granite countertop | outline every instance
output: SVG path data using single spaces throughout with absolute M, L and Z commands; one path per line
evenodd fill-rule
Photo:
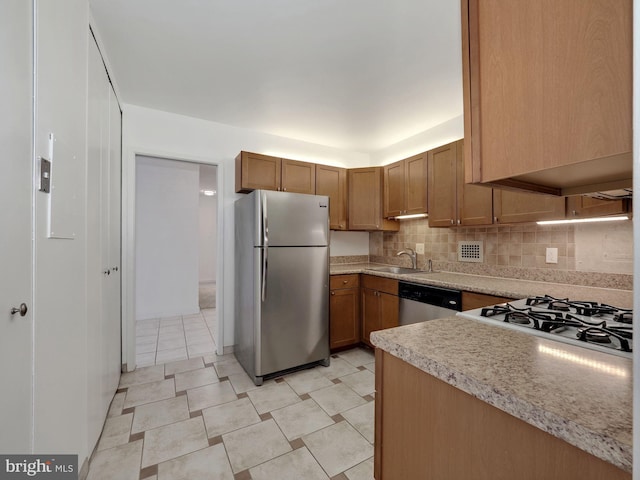
M 372 332 L 371 340 L 374 345 L 461 390 L 573 445 L 629 472 L 632 470 L 632 360 L 554 341 L 458 317 L 449 317 L 380 331 Z M 500 295 L 521 296 L 516 286 L 512 289 L 496 290 Z
M 629 290 L 580 286 L 565 284 L 535 281 L 446 272 L 423 273 L 400 275 L 372 270 L 385 265 L 369 263 L 356 263 L 354 264 L 338 264 L 330 265 L 330 271 L 331 275 L 363 273 L 411 282 L 462 290 L 517 299 L 535 295 L 543 295 L 547 294 L 559 298 L 569 298 L 590 301 L 596 301 L 617 306 L 621 308 L 633 308 L 633 292 Z

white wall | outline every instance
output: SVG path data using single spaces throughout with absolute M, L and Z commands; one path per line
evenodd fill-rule
M 89 454 L 94 445 L 87 445 L 87 391 L 86 266 L 86 180 L 87 146 L 86 141 L 88 22 L 88 0 L 63 0 L 59 1 L 37 0 L 36 95 L 35 155 L 50 158 L 48 135 L 53 132 L 57 138 L 51 175 L 54 182 L 57 173 L 65 171 L 62 184 L 66 185 L 63 197 L 73 199 L 73 204 L 56 212 L 74 235 L 72 239 L 48 238 L 48 195 L 35 191 L 35 213 L 34 322 L 34 452 L 44 452 L 78 454 L 80 465 Z M 25 345 L 25 355 L 31 354 Z
M 217 276 L 218 308 L 224 335 L 223 346 L 233 345 L 233 275 L 232 262 L 234 251 L 233 201 L 239 196 L 234 193 L 235 171 L 235 157 L 242 150 L 278 155 L 320 163 L 352 167 L 369 165 L 369 154 L 357 152 L 347 152 L 332 148 L 188 117 L 125 104 L 123 108 L 123 249 L 123 272 L 125 311 L 125 340 L 127 344 L 126 360 L 129 368 L 134 367 L 134 299 L 132 295 L 135 289 L 131 282 L 135 277 L 134 258 L 135 161 L 136 154 L 186 160 L 218 165 L 219 240 L 220 248 L 218 252 L 219 268 L 224 274 Z
M 408 157 L 460 139 L 464 137 L 464 130 L 463 115 L 460 115 L 430 129 L 408 138 L 402 141 L 372 153 L 371 160 L 371 165 L 382 165 L 394 162 Z
M 337 256 L 354 256 L 369 255 L 369 232 L 353 232 L 331 231 L 330 238 L 330 254 L 332 257 Z
M 199 168 L 196 164 L 139 156 L 136 160 L 136 251 L 136 320 L 198 313 L 198 287 L 199 265 L 198 258 L 199 234 Z
M 199 219 L 199 283 L 212 283 L 216 282 L 217 257 L 217 211 L 218 207 L 217 194 L 213 196 L 206 196 L 202 194 L 203 190 L 217 190 L 217 176 L 216 167 L 204 165 L 199 167 L 200 175 Z

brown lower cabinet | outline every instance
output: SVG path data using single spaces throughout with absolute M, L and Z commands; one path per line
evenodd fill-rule
M 362 275 L 361 278 L 362 342 L 369 346 L 373 347 L 369 338 L 372 331 L 396 327 L 399 323 L 399 310 L 398 281 L 396 280 L 368 275 Z
M 464 291 L 462 293 L 462 311 L 471 310 L 488 306 L 491 306 L 511 301 L 511 298 L 490 295 L 472 292 Z
M 330 350 L 340 349 L 359 344 L 361 335 L 359 274 L 351 274 L 349 275 L 339 275 L 330 277 Z
M 376 380 L 374 476 L 376 480 L 435 479 L 468 479 L 481 480 L 510 479 L 529 480 L 552 479 L 575 480 L 631 480 L 630 474 L 476 398 L 452 386 L 381 350 L 376 350 Z

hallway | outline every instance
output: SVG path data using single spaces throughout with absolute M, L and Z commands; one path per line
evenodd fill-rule
M 122 375 L 118 391 L 113 401 L 97 448 L 90 465 L 88 480 L 108 479 L 195 480 L 209 478 L 219 480 L 300 480 L 373 480 L 374 358 L 371 350 L 353 349 L 332 356 L 330 367 L 317 367 L 266 381 L 262 387 L 255 387 L 233 355 L 210 354 L 142 368 Z M 183 325 L 186 337 L 191 320 L 185 317 Z M 173 325 L 165 321 L 164 329 L 178 325 Z M 158 336 L 164 325 L 159 321 Z

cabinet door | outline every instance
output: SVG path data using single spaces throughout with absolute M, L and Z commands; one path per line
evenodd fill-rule
M 559 197 L 548 195 L 530 193 L 526 193 L 504 190 L 494 189 L 494 213 L 497 223 L 505 224 L 514 223 L 533 222 L 543 220 L 548 220 L 561 219 L 565 218 L 565 197 Z
M 243 151 L 236 158 L 236 193 L 247 193 L 257 189 L 275 190 L 279 190 L 281 185 L 281 159 L 275 157 Z
M 493 195 L 491 187 L 480 185 L 466 184 L 464 180 L 464 169 L 463 140 L 458 142 L 458 146 L 456 164 L 458 207 L 457 223 L 463 225 L 491 225 L 493 222 Z
M 508 302 L 513 299 L 508 298 L 472 292 L 462 291 L 462 310 L 470 310 L 499 304 Z
M 350 288 L 348 289 L 339 289 L 331 291 L 330 302 L 330 348 L 334 349 L 357 344 L 360 340 L 360 288 Z
M 429 222 L 429 227 L 449 227 L 455 224 L 456 212 L 457 207 L 456 204 L 456 167 L 458 146 L 455 142 L 450 144 L 437 148 L 428 152 L 428 200 Z
M 427 174 L 428 170 L 427 153 L 425 152 L 409 158 L 405 159 L 405 191 L 406 201 L 405 214 L 416 214 L 427 213 L 428 195 Z
M 552 189 L 593 184 L 606 181 L 627 180 L 631 178 L 632 32 L 632 2 L 628 0 L 606 2 L 541 0 L 532 2 L 515 2 L 511 0 L 466 0 L 462 2 L 463 36 L 463 78 L 465 133 L 467 153 L 467 181 L 491 182 L 509 178 Z M 548 169 L 565 166 L 561 174 L 549 175 Z
M 403 160 L 384 167 L 384 217 L 386 218 L 406 214 L 406 196 L 405 173 L 405 161 Z
M 369 339 L 371 332 L 381 329 L 381 311 L 380 294 L 378 291 L 362 287 L 361 291 L 362 325 L 362 341 L 366 344 L 373 347 Z
M 312 194 L 316 194 L 316 164 L 281 158 L 281 160 L 281 187 L 283 191 L 294 193 Z
M 390 231 L 399 231 L 399 221 L 383 219 L 383 167 L 348 169 L 348 189 L 349 193 L 348 208 L 348 220 L 349 230 L 364 230 L 373 231 L 377 230 Z
M 615 200 L 610 200 L 594 198 L 582 196 L 577 196 L 573 197 L 567 197 L 567 218 L 583 218 L 599 216 L 611 215 L 628 213 L 629 209 L 629 200 L 625 199 Z
M 321 195 L 327 195 L 330 199 L 330 228 L 334 230 L 346 230 L 347 226 L 347 170 L 344 168 L 321 165 L 316 165 L 316 194 Z
M 381 292 L 379 293 L 380 313 L 380 328 L 384 329 L 396 327 L 399 325 L 399 296 Z

